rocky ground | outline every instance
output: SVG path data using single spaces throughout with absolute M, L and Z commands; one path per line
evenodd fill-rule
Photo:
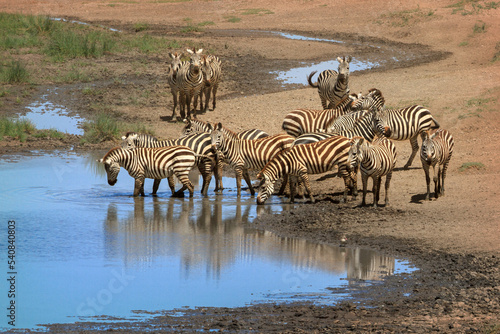
M 206 308 L 187 311 L 184 317 L 171 316 L 169 312 L 146 323 L 115 325 L 114 332 L 142 331 L 154 325 L 157 332 L 212 330 L 232 332 L 440 332 L 500 332 L 500 271 L 499 266 L 500 236 L 498 194 L 500 165 L 498 161 L 500 73 L 500 39 L 500 4 L 485 2 L 423 1 L 418 4 L 389 1 L 383 3 L 359 0 L 335 4 L 325 1 L 252 1 L 124 2 L 81 1 L 80 6 L 69 0 L 39 3 L 28 0 L 8 1 L 0 3 L 0 11 L 46 14 L 112 27 L 132 34 L 136 23 L 149 23 L 149 33 L 177 39 L 220 56 L 223 61 L 225 73 L 216 110 L 198 116 L 202 120 L 221 123 L 236 131 L 255 127 L 271 133 L 280 133 L 283 117 L 294 108 L 321 108 L 316 90 L 302 85 L 288 86 L 277 84 L 273 71 L 289 69 L 300 63 L 334 59 L 349 53 L 356 59 L 368 59 L 381 62 L 378 69 L 351 73 L 350 90 L 364 92 L 373 87 L 380 88 L 390 108 L 421 104 L 428 108 L 441 125 L 453 134 L 457 145 L 448 171 L 446 197 L 425 202 L 425 179 L 418 157 L 409 170 L 401 169 L 410 154 L 409 142 L 397 142 L 398 162 L 391 184 L 391 207 L 359 207 L 360 200 L 339 204 L 342 181 L 329 175 L 314 176 L 313 187 L 318 203 L 306 203 L 279 216 L 261 215 L 254 224 L 283 235 L 310 239 L 321 243 L 338 244 L 341 235 L 347 235 L 347 247 L 364 246 L 407 259 L 420 269 L 410 275 L 396 275 L 375 286 L 355 292 L 356 302 L 347 301 L 332 307 L 305 305 L 256 305 L 239 308 Z M 91 84 L 100 91 L 96 96 L 80 94 L 84 84 L 60 85 L 55 99 L 84 116 L 91 116 L 95 102 L 107 104 L 114 113 L 124 120 L 149 124 L 161 138 L 172 138 L 178 135 L 182 125 L 171 120 L 172 99 L 167 89 L 164 75 L 168 58 L 166 54 L 142 54 L 122 56 L 114 54 L 95 60 L 108 70 Z M 65 142 L 33 140 L 23 144 L 13 141 L 1 142 L 1 152 L 73 146 L 77 149 L 94 149 L 93 145 L 81 146 L 76 138 Z M 290 32 L 305 36 L 347 41 L 341 44 L 285 39 L 268 31 Z M 91 332 L 97 329 L 91 324 L 51 325 L 52 332 Z M 24 106 L 6 97 L 1 110 L 2 115 L 22 112 Z M 211 21 L 215 23 L 197 32 L 184 32 L 187 17 L 196 22 Z M 33 99 L 55 85 L 47 83 L 30 88 Z M 406 54 L 408 59 L 391 62 L 392 56 Z M 477 168 L 464 168 L 471 163 L 484 165 Z M 117 143 L 103 143 L 99 147 L 111 147 Z M 233 23 L 230 17 L 242 18 Z

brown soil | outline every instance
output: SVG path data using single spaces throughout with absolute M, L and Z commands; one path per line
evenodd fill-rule
M 359 59 L 387 59 L 387 55 L 400 50 L 416 56 L 410 60 L 384 63 L 379 69 L 351 73 L 350 90 L 364 92 L 373 87 L 381 89 L 389 107 L 402 107 L 418 103 L 428 107 L 441 125 L 453 134 L 457 146 L 448 170 L 446 197 L 424 202 L 425 180 L 418 156 L 410 170 L 401 170 L 410 153 L 409 142 L 397 142 L 398 162 L 391 184 L 391 208 L 358 208 L 359 201 L 339 204 L 342 181 L 327 175 L 315 175 L 313 185 L 318 204 L 306 203 L 280 216 L 261 215 L 255 224 L 283 235 L 305 238 L 323 243 L 338 243 L 340 235 L 347 234 L 347 247 L 365 246 L 408 259 L 420 269 L 410 276 L 398 275 L 388 278 L 384 283 L 357 292 L 359 303 L 346 302 L 334 307 L 303 305 L 257 305 L 233 309 L 211 308 L 188 311 L 186 317 L 170 317 L 169 313 L 133 328 L 116 326 L 118 332 L 138 331 L 154 324 L 157 332 L 218 329 L 229 332 L 451 332 L 500 331 L 500 236 L 498 194 L 500 165 L 498 157 L 499 129 L 500 62 L 493 60 L 499 56 L 500 9 L 485 9 L 486 2 L 479 1 L 483 8 L 465 5 L 470 14 L 453 13 L 455 1 L 396 2 L 354 1 L 333 3 L 329 1 L 212 1 L 168 2 L 142 1 L 106 2 L 94 0 L 37 2 L 29 0 L 7 0 L 0 2 L 0 11 L 45 14 L 99 24 L 134 34 L 134 23 L 149 23 L 148 33 L 181 40 L 193 47 L 200 47 L 222 57 L 225 73 L 216 110 L 198 116 L 203 120 L 222 123 L 235 131 L 257 127 L 270 133 L 280 133 L 282 119 L 291 110 L 304 107 L 321 109 L 317 90 L 303 86 L 281 87 L 269 72 L 294 67 L 300 62 L 328 60 L 347 54 Z M 93 112 L 91 106 L 96 100 L 110 105 L 111 110 L 126 120 L 140 121 L 153 127 L 159 137 L 172 138 L 178 135 L 182 124 L 170 121 L 172 101 L 164 75 L 168 58 L 166 54 L 139 54 L 132 56 L 111 55 L 98 59 L 117 80 L 101 75 L 92 84 L 101 89 L 100 96 L 83 96 L 80 85 L 58 85 L 60 93 L 53 97 L 85 116 Z M 345 40 L 343 45 L 284 39 L 265 31 L 287 31 L 307 36 Z M 20 145 L 16 142 L 2 143 L 1 152 L 54 146 L 40 140 Z M 181 28 L 187 25 L 185 18 L 192 18 L 193 23 L 211 21 L 216 23 L 197 33 L 182 33 Z M 93 331 L 91 323 L 68 326 L 51 326 L 54 332 Z M 23 107 L 6 98 L 1 113 L 6 114 L 22 111 Z M 484 168 L 459 169 L 463 163 L 484 163 Z M 54 85 L 33 87 L 32 99 Z M 259 8 L 272 12 L 243 16 L 245 10 Z M 134 69 L 142 63 L 149 65 L 139 73 Z M 227 21 L 231 15 L 242 20 L 235 23 Z M 129 103 L 132 95 L 139 102 Z

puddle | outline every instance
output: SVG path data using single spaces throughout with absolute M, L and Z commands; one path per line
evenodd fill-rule
M 199 194 L 199 175 L 191 175 L 197 184 L 194 199 L 171 198 L 166 179 L 160 186 L 158 197 L 131 197 L 134 181 L 123 168 L 114 187 L 108 186 L 103 168 L 95 160 L 102 157 L 105 152 L 83 153 L 56 151 L 3 156 L 0 162 L 0 188 L 10 190 L 0 193 L 3 219 L 16 221 L 16 328 L 34 328 L 39 324 L 97 320 L 94 316 L 133 320 L 144 319 L 162 310 L 208 306 L 234 307 L 262 301 L 311 301 L 331 305 L 344 296 L 332 293 L 332 289 L 349 285 L 354 281 L 374 282 L 396 272 L 411 271 L 407 263 L 368 250 L 316 244 L 303 240 L 282 237 L 252 228 L 252 220 L 263 212 L 278 213 L 293 207 L 275 196 L 265 207 L 255 205 L 255 199 L 245 192 L 238 200 L 234 178 L 225 178 L 224 185 L 228 188 L 221 197 L 212 193 L 206 199 Z M 0 248 L 6 249 L 6 236 L 4 228 L 0 240 Z M 5 295 L 0 301 L 0 307 L 5 310 L 9 301 Z M 145 191 L 151 193 L 152 180 L 146 180 Z M 0 328 L 9 328 L 6 317 L 2 317 Z M 2 279 L 1 291 L 8 291 L 6 282 Z
M 78 126 L 85 120 L 73 114 L 75 113 L 64 106 L 55 104 L 48 100 L 48 95 L 42 95 L 41 100 L 31 104 L 26 107 L 29 111 L 21 116 L 32 121 L 37 129 L 54 129 L 65 133 L 79 135 L 83 135 L 84 131 Z M 51 93 L 57 94 L 56 90 Z

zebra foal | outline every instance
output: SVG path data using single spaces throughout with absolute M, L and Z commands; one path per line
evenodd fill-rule
M 444 196 L 445 192 L 444 183 L 449 162 L 453 153 L 454 145 L 454 140 L 451 134 L 446 129 L 439 129 L 432 136 L 428 130 L 421 133 L 422 141 L 422 145 L 420 155 L 423 168 L 425 172 L 427 188 L 426 200 L 430 200 L 430 181 L 429 170 L 431 166 L 433 169 L 433 179 L 435 187 L 435 197 Z M 436 166 L 437 168 L 437 175 L 436 172 Z
M 168 72 L 167 73 L 167 82 L 170 88 L 173 99 L 172 120 L 175 120 L 176 116 L 175 110 L 177 106 L 178 102 L 179 89 L 177 81 L 177 74 L 179 70 L 182 66 L 187 66 L 187 62 L 180 61 L 182 54 L 176 52 L 174 53 L 169 53 L 169 57 L 173 59 L 167 68 Z
M 121 147 L 117 147 L 110 150 L 105 155 L 99 162 L 103 163 L 107 174 L 108 184 L 112 186 L 116 184 L 118 175 L 121 167 L 127 170 L 130 176 L 135 179 L 135 183 L 133 196 L 144 195 L 144 184 L 145 178 L 160 180 L 164 178 L 168 178 L 171 191 L 173 196 L 180 197 L 184 197 L 184 190 L 188 189 L 191 198 L 192 197 L 194 188 L 188 177 L 189 172 L 195 165 L 195 153 L 187 147 L 183 146 L 171 146 L 160 148 L 145 148 L 125 149 Z M 175 185 L 173 179 L 174 174 L 184 186 L 179 191 L 175 192 Z
M 344 187 L 343 202 L 347 201 L 347 196 L 349 189 L 352 185 L 350 174 L 348 171 L 348 154 L 350 146 L 349 140 L 342 136 L 334 136 L 327 139 L 314 143 L 294 146 L 289 150 L 282 152 L 271 159 L 258 174 L 257 177 L 260 181 L 261 189 L 257 197 L 257 204 L 264 204 L 267 199 L 273 194 L 276 180 L 287 175 L 291 175 L 299 178 L 299 183 L 304 184 L 307 193 L 314 204 L 315 201 L 312 192 L 308 174 L 318 174 L 333 170 L 338 165 L 339 173 L 344 179 L 345 189 Z M 290 200 L 293 204 L 294 198 L 294 187 L 290 186 Z
M 349 166 L 351 170 L 355 169 L 359 166 L 361 172 L 363 189 L 362 206 L 366 206 L 366 198 L 368 178 L 373 178 L 373 207 L 377 207 L 380 196 L 380 189 L 382 176 L 386 176 L 385 189 L 385 205 L 389 206 L 389 192 L 390 182 L 397 157 L 396 149 L 393 143 L 388 139 L 384 137 L 377 138 L 371 143 L 367 142 L 363 137 L 355 137 L 350 140 L 351 144 L 349 151 Z
M 190 55 L 190 61 L 183 64 L 178 71 L 176 76 L 178 91 L 179 89 L 180 109 L 181 118 L 191 118 L 191 102 L 193 102 L 193 114 L 195 118 L 196 116 L 197 100 L 203 87 L 204 82 L 201 67 L 201 59 L 203 48 L 193 52 L 191 49 L 187 49 L 187 51 Z M 186 113 L 186 108 L 187 110 L 187 116 Z
M 273 135 L 254 140 L 242 139 L 234 132 L 222 126 L 219 122 L 215 127 L 211 134 L 212 144 L 216 150 L 222 153 L 232 169 L 236 171 L 237 187 L 237 195 L 241 196 L 241 179 L 244 178 L 250 190 L 252 196 L 256 193 L 252 185 L 248 170 L 261 170 L 270 159 L 279 152 L 289 149 L 293 142 L 293 137 L 283 134 Z

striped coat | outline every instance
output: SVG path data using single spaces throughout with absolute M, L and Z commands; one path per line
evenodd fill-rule
M 376 112 L 375 117 L 376 122 L 380 122 L 380 126 L 391 130 L 385 134 L 388 138 L 399 141 L 406 140 L 410 140 L 412 151 L 411 155 L 404 167 L 404 169 L 408 169 L 411 165 L 419 149 L 418 140 L 418 135 L 424 131 L 439 128 L 439 124 L 433 117 L 428 109 L 418 105 L 414 105 L 406 108 L 389 110 L 383 110 Z
M 371 177 L 373 180 L 373 206 L 377 207 L 380 195 L 381 177 L 386 175 L 385 190 L 385 205 L 389 206 L 389 189 L 392 176 L 392 172 L 395 166 L 397 155 L 395 146 L 390 140 L 384 137 L 377 138 L 371 143 L 367 142 L 363 137 L 355 137 L 351 139 L 351 147 L 349 151 L 349 165 L 351 169 L 355 169 L 359 166 L 362 178 L 363 190 L 362 206 L 366 205 L 366 198 L 368 178 Z
M 178 102 L 178 96 L 179 88 L 177 82 L 177 74 L 179 70 L 182 66 L 187 66 L 187 62 L 181 61 L 182 54 L 178 54 L 177 52 L 173 54 L 169 52 L 169 56 L 172 58 L 172 62 L 168 66 L 167 71 L 168 69 L 167 76 L 167 82 L 170 88 L 173 99 L 173 104 L 172 115 L 171 119 L 174 120 L 176 119 L 176 115 L 175 110 L 177 106 Z
M 191 102 L 193 102 L 193 114 L 195 118 L 196 116 L 197 100 L 203 87 L 203 76 L 201 68 L 201 54 L 204 49 L 200 49 L 195 52 L 187 48 L 187 52 L 191 55 L 190 61 L 181 67 L 177 73 L 176 79 L 179 92 L 181 111 L 181 116 L 183 119 L 187 117 L 191 119 Z
M 155 137 L 138 134 L 130 131 L 127 136 L 123 137 L 122 147 L 129 149 L 132 149 L 138 147 L 146 147 L 150 148 L 180 145 L 186 146 L 193 150 L 196 156 L 196 163 L 203 179 L 203 185 L 201 191 L 202 195 L 207 195 L 209 185 L 211 181 L 212 173 L 215 163 L 215 153 L 211 146 L 210 134 L 204 133 L 195 133 L 178 139 L 158 141 Z M 160 184 L 160 180 L 155 180 L 153 187 L 153 194 L 155 194 Z
M 331 120 L 336 118 L 349 112 L 353 100 L 347 95 L 335 109 L 318 110 L 308 109 L 297 109 L 292 111 L 286 115 L 282 124 L 282 129 L 290 135 L 296 137 L 304 133 L 309 133 L 326 130 L 326 126 Z
M 332 104 L 333 99 L 329 93 L 333 91 L 337 81 L 338 72 L 334 70 L 324 70 L 318 75 L 318 79 L 316 83 L 312 83 L 312 78 L 318 71 L 313 71 L 308 75 L 307 80 L 309 85 L 314 88 L 317 88 L 320 98 L 323 109 L 328 109 L 329 104 Z
M 312 202 L 314 202 L 308 175 L 324 173 L 333 170 L 338 164 L 339 174 L 343 177 L 345 186 L 344 190 L 343 201 L 347 201 L 347 193 L 352 184 L 348 170 L 348 155 L 350 144 L 347 138 L 340 136 L 334 136 L 324 140 L 310 144 L 293 146 L 290 150 L 280 153 L 267 163 L 257 176 L 261 181 L 261 190 L 257 198 L 257 204 L 262 204 L 274 193 L 274 184 L 277 179 L 286 175 L 292 175 L 298 177 L 301 183 L 303 183 Z M 292 203 L 294 199 L 294 194 L 293 187 L 291 187 L 291 198 Z
M 219 122 L 211 134 L 212 142 L 216 149 L 222 153 L 232 169 L 234 169 L 236 173 L 238 197 L 241 195 L 241 178 L 244 178 L 253 196 L 256 193 L 251 184 L 248 170 L 261 170 L 264 166 L 273 156 L 282 151 L 289 149 L 293 142 L 293 137 L 283 134 L 273 135 L 254 140 L 241 139 L 235 132 L 223 127 Z
M 215 110 L 216 106 L 216 97 L 219 84 L 222 78 L 222 67 L 220 59 L 216 56 L 211 55 L 207 56 L 202 56 L 201 64 L 201 68 L 203 75 L 204 85 L 200 93 L 200 109 L 205 113 L 208 109 L 208 104 L 212 94 L 212 110 Z M 203 93 L 205 97 L 205 103 L 203 106 L 202 95 Z
M 433 169 L 433 179 L 435 187 L 435 197 L 444 196 L 445 192 L 444 184 L 448 165 L 453 153 L 454 145 L 454 140 L 451 134 L 446 129 L 439 129 L 432 136 L 428 130 L 421 133 L 422 141 L 422 145 L 420 155 L 423 168 L 425 172 L 427 188 L 426 199 L 430 201 L 430 179 L 429 170 L 431 166 Z
M 169 185 L 172 191 L 173 196 L 184 197 L 184 189 L 188 189 L 191 198 L 192 197 L 194 187 L 188 177 L 189 172 L 195 165 L 195 153 L 187 147 L 183 146 L 172 146 L 161 148 L 144 148 L 126 149 L 118 147 L 112 149 L 99 161 L 104 164 L 107 175 L 109 185 L 113 186 L 117 181 L 117 177 L 121 167 L 127 170 L 130 176 L 135 179 L 134 196 L 144 195 L 144 184 L 145 178 L 149 178 L 157 180 L 165 178 L 169 178 Z M 184 186 L 179 191 L 175 192 L 173 178 L 174 174 Z

